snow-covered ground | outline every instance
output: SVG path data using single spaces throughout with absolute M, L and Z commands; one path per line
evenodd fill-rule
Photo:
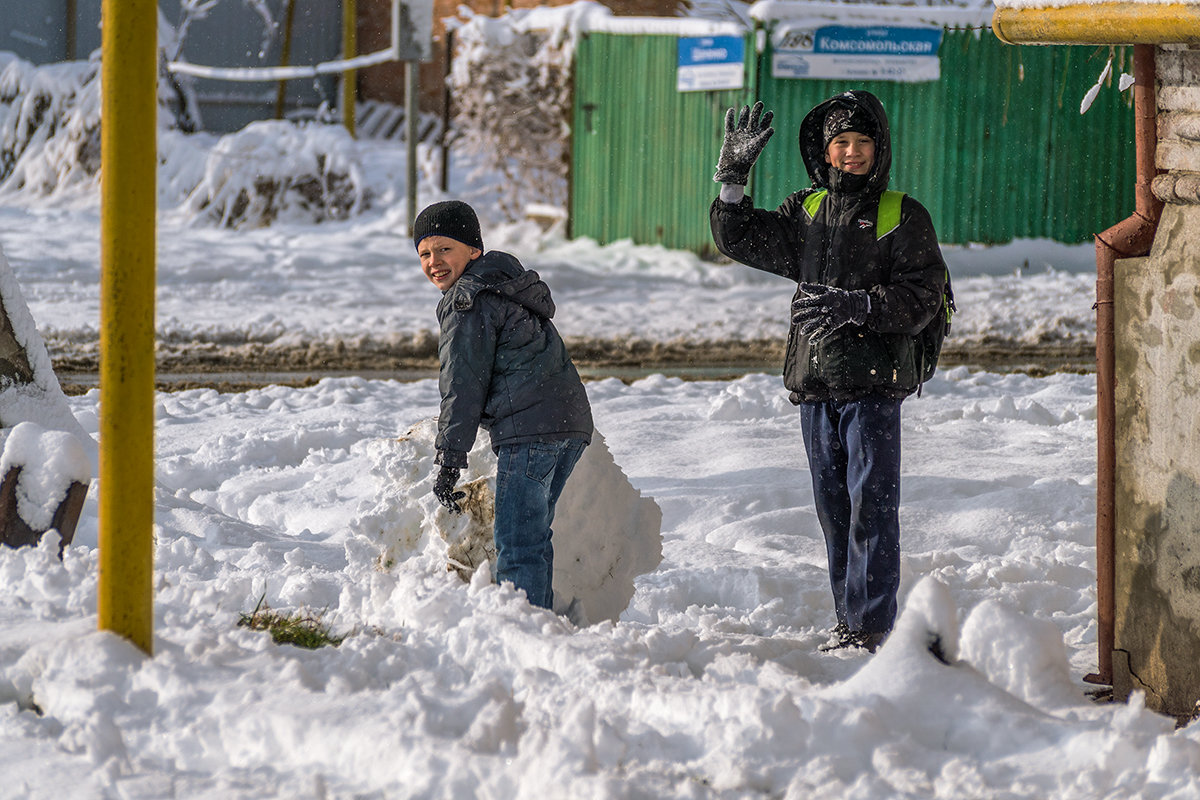
M 466 584 L 425 550 L 389 563 L 367 520 L 384 495 L 420 505 L 426 476 L 397 474 L 385 464 L 395 439 L 438 411 L 436 383 L 334 378 L 305 389 L 273 387 L 233 395 L 197 389 L 158 395 L 154 658 L 113 635 L 96 631 L 97 485 L 93 483 L 74 542 L 60 563 L 52 536 L 38 548 L 0 552 L 0 798 L 848 798 L 1200 798 L 1200 733 L 1131 704 L 1095 703 L 1081 677 L 1096 668 L 1094 525 L 1095 382 L 1091 375 L 1003 375 L 960 368 L 943 371 L 905 406 L 902 621 L 879 653 L 817 651 L 834 619 L 797 417 L 774 374 L 705 383 L 653 376 L 628 384 L 609 378 L 588 383 L 597 426 L 632 485 L 662 509 L 662 563 L 640 577 L 620 620 L 580 627 L 482 579 Z M 422 277 L 404 226 L 402 155 L 394 145 L 341 143 L 375 195 L 365 214 L 317 225 L 287 219 L 261 229 L 224 230 L 176 205 L 164 208 L 159 228 L 159 333 L 164 339 L 263 342 L 420 336 L 432 331 L 437 291 Z M 709 340 L 783 336 L 790 288 L 784 281 L 660 248 L 566 240 L 526 224 L 502 224 L 474 185 L 457 184 L 454 193 L 479 203 L 487 247 L 509 249 L 547 277 L 566 335 Z M 948 248 L 960 310 L 954 335 L 1028 342 L 1091 337 L 1092 248 L 1022 241 L 1002 248 Z M 11 193 L 0 199 L 0 242 L 40 331 L 49 339 L 95 339 L 98 322 L 98 212 L 86 186 L 66 197 Z M 262 600 L 274 610 L 318 615 L 343 642 L 316 650 L 298 649 L 236 624 Z M 96 436 L 98 392 L 66 400 L 83 430 Z M 947 664 L 929 653 L 929 636 L 939 636 Z M 425 186 L 422 203 L 441 198 Z
M 433 309 L 439 294 L 420 272 L 402 203 L 349 221 L 310 225 L 284 224 L 238 232 L 196 225 L 181 216 L 168 216 L 159 223 L 158 334 L 166 342 L 251 343 L 280 348 L 330 341 L 400 343 L 437 333 Z M 547 279 L 561 308 L 555 323 L 567 338 L 644 339 L 658 342 L 745 340 L 785 337 L 790 290 L 786 280 L 739 266 L 702 260 L 690 253 L 621 242 L 602 247 L 591 241 L 538 235 L 534 224 L 485 224 L 485 245 L 512 252 Z M 1049 242 L 1027 241 L 996 248 L 947 247 L 959 309 L 952 332 L 955 345 L 997 339 L 1026 344 L 1090 341 L 1094 333 L 1094 251 L 1090 245 L 1067 247 Z M 0 243 L 20 280 L 31 309 L 53 351 L 99 340 L 99 220 L 97 211 L 0 205 Z
M 356 530 L 355 519 L 396 487 L 378 483 L 378 452 L 410 425 L 437 413 L 435 383 L 331 379 L 309 389 L 272 388 L 235 395 L 196 390 L 159 396 L 155 658 L 96 628 L 96 509 L 90 497 L 74 544 L 59 564 L 51 541 L 38 550 L 0 551 L 0 757 L 3 797 L 680 797 L 1189 797 L 1200 758 L 1196 734 L 1141 708 L 1092 703 L 1079 677 L 1095 668 L 1093 501 L 1094 383 L 1092 377 L 973 374 L 961 367 L 934 379 L 922 398 L 905 403 L 904 622 L 878 655 L 817 653 L 833 614 L 797 421 L 774 376 L 752 375 L 732 382 L 688 382 L 662 377 L 589 383 L 598 428 L 632 483 L 663 510 L 663 563 L 636 582 L 636 593 L 619 622 L 579 629 L 504 588 L 468 584 L 422 555 L 381 569 L 381 544 Z M 313 652 L 280 645 L 235 623 L 264 596 L 273 609 L 318 612 L 345 641 Z M 961 642 L 958 661 L 942 665 L 925 648 L 929 628 Z M 71 399 L 77 418 L 94 433 L 97 396 Z

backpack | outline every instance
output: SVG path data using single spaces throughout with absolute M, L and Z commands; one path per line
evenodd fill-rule
M 920 397 L 921 386 L 935 374 L 943 343 L 951 328 L 951 321 L 956 309 L 949 272 L 947 267 L 939 308 L 930 321 L 914 338 L 916 355 L 916 364 L 919 383 L 917 393 Z M 877 209 L 876 235 L 877 241 L 895 230 L 900 225 L 901 205 L 905 193 L 890 190 L 883 192 Z M 803 201 L 803 206 L 810 219 L 814 217 L 827 192 L 824 188 L 808 194 Z

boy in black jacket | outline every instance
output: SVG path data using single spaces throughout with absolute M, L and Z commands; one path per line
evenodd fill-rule
M 497 459 L 494 535 L 497 552 L 496 581 L 509 581 L 526 592 L 530 604 L 551 609 L 553 564 L 552 525 L 556 503 L 594 428 L 586 392 L 562 340 L 551 321 L 555 308 L 547 286 L 534 271 L 525 270 L 514 256 L 498 251 L 484 252 L 478 220 L 472 207 L 459 201 L 446 201 L 428 206 L 415 220 L 412 236 L 425 274 L 444 294 L 436 309 L 440 325 L 439 351 L 441 400 L 436 461 L 440 468 L 434 487 L 435 497 L 454 514 L 464 493 L 453 491 L 480 427 L 488 430 Z
M 792 402 L 800 406 L 802 431 L 811 470 L 817 514 L 825 537 L 837 622 L 829 648 L 862 647 L 873 653 L 894 625 L 899 584 L 900 404 L 919 387 L 921 366 L 914 338 L 939 310 L 946 269 L 928 212 L 915 199 L 886 192 L 892 158 L 888 121 L 880 100 L 866 91 L 848 91 L 813 107 L 800 125 L 799 147 L 813 187 L 792 194 L 775 210 L 756 209 L 744 191 L 751 167 L 774 131 L 761 103 L 727 114 L 725 136 L 714 180 L 723 185 L 709 212 L 716 247 L 732 260 L 797 281 L 784 366 L 784 381 Z

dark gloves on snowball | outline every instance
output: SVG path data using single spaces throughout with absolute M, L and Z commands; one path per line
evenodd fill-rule
M 865 290 L 848 290 L 812 283 L 800 283 L 799 288 L 802 296 L 792 303 L 792 322 L 799 327 L 800 333 L 815 344 L 837 329 L 847 324 L 864 325 L 870 307 L 869 296 Z
M 770 111 L 763 113 L 763 102 L 755 102 L 752 110 L 748 105 L 743 107 L 735 122 L 735 108 L 727 109 L 724 138 L 713 180 L 724 184 L 747 185 L 750 171 L 775 129 L 769 127 L 774 113 Z
M 433 493 L 439 502 L 452 513 L 459 514 L 462 510 L 457 501 L 461 500 L 467 495 L 461 491 L 455 492 L 454 488 L 458 481 L 460 473 L 458 468 L 442 466 L 436 478 Z

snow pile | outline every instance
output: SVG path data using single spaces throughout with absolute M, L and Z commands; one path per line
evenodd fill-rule
M 78 184 L 92 188 L 100 168 L 100 116 L 99 61 L 61 63 L 39 67 L 19 59 L 11 59 L 0 71 L 0 192 L 24 191 L 34 195 L 47 195 Z
M 816 795 L 801 793 L 788 796 L 864 797 L 993 797 L 997 787 L 1005 785 L 1004 797 L 1168 797 L 1170 792 L 1142 794 L 1130 770 L 1140 769 L 1139 759 L 1171 742 L 1171 721 L 1146 713 L 1136 697 L 1129 706 L 1101 710 L 1080 703 L 1078 692 L 1070 686 L 1061 638 L 1001 604 L 986 601 L 971 611 L 961 629 L 961 661 L 954 645 L 959 636 L 956 608 L 946 585 L 929 576 L 914 585 L 892 633 L 879 652 L 849 679 L 818 693 L 823 701 L 834 703 L 847 718 L 834 738 L 845 746 L 829 771 L 799 775 L 791 790 L 816 791 Z M 1007 764 L 1046 761 L 1045 773 L 1005 777 Z M 1179 763 L 1193 763 L 1199 751 L 1194 742 L 1173 741 L 1181 749 Z M 905 734 L 863 749 L 863 743 L 887 731 Z M 872 764 L 870 774 L 846 769 L 855 758 Z M 1038 684 L 1027 684 L 1030 667 L 1039 671 Z M 999 635 L 996 647 L 986 646 L 986 638 Z
M 300 223 L 344 219 L 365 210 L 370 198 L 351 135 L 340 125 L 298 124 L 286 121 L 258 121 L 237 132 L 221 137 L 206 157 L 203 177 L 188 199 L 188 207 L 195 216 L 205 215 L 223 227 L 261 227 L 279 220 Z
M 55 517 L 74 482 L 86 487 L 95 471 L 97 445 L 74 417 L 51 366 L 51 361 L 8 262 L 0 248 L 0 363 L 4 368 L 0 386 L 0 478 L 7 479 L 11 470 L 18 470 L 14 487 L 16 513 L 32 533 L 39 534 L 55 526 Z M 6 520 L 5 541 L 10 544 L 22 541 L 14 520 Z M 71 539 L 76 521 L 73 512 L 59 520 L 65 539 Z
M 378 495 L 351 521 L 349 529 L 383 545 L 382 565 L 388 569 L 417 555 L 435 566 L 443 564 L 467 581 L 479 570 L 490 577 L 496 560 L 493 533 L 496 460 L 486 434 L 479 436 L 457 488 L 465 493 L 462 515 L 450 514 L 433 496 L 436 420 L 425 420 L 398 439 L 373 442 L 366 447 L 372 462 L 371 472 L 378 483 Z M 616 465 L 601 435 L 597 431 L 571 476 L 558 503 L 554 523 L 555 572 L 554 577 L 555 607 L 563 611 L 574 601 L 586 620 L 617 619 L 633 597 L 635 577 L 654 569 L 661 560 L 661 512 L 652 499 L 642 497 Z
M 992 683 L 1033 706 L 1054 709 L 1068 708 L 1078 703 L 1078 693 L 1072 681 L 1068 664 L 1068 654 L 1061 635 L 1052 622 L 1018 613 L 1015 609 L 993 600 L 984 600 L 972 610 L 963 625 L 960 647 L 961 656 L 978 670 Z
M 20 468 L 16 489 L 17 511 L 22 520 L 34 531 L 47 531 L 52 527 L 55 514 L 66 497 L 72 483 L 87 484 L 93 476 L 87 452 L 79 438 L 63 431 L 48 431 L 35 423 L 21 422 L 9 431 L 0 430 L 0 476 L 8 476 L 10 470 Z
M 0 347 L 13 353 L 18 361 L 22 355 L 21 371 L 28 367 L 28 380 L 14 380 L 0 384 L 0 428 L 11 428 L 22 422 L 34 422 L 44 428 L 66 432 L 83 441 L 91 453 L 95 454 L 95 442 L 84 431 L 74 416 L 62 391 L 46 348 L 24 298 L 18 281 L 0 247 L 0 315 L 8 324 L 0 326 Z
M 251 124 L 241 131 L 219 138 L 205 133 L 185 134 L 179 130 L 178 114 L 196 114 L 187 88 L 163 72 L 159 77 L 159 207 L 179 209 L 187 219 L 234 227 L 260 227 L 279 220 L 307 223 L 344 219 L 368 209 L 371 197 L 353 138 L 340 126 L 265 120 Z M 23 200 L 58 195 L 73 189 L 94 197 L 100 170 L 100 67 L 98 50 L 89 61 L 36 66 L 10 56 L 0 61 L 0 191 Z

